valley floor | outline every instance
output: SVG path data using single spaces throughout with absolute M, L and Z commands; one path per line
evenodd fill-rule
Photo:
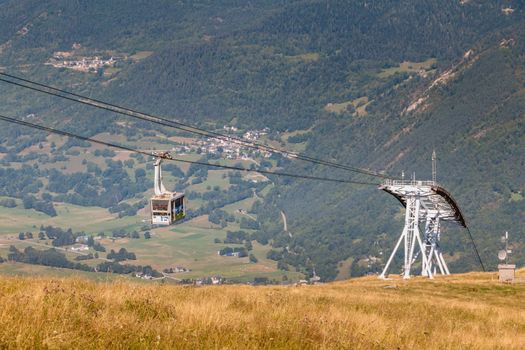
M 385 281 L 370 277 L 321 285 L 303 286 L 262 286 L 230 285 L 201 287 L 152 284 L 116 279 L 105 282 L 96 282 L 80 278 L 37 278 L 0 276 L 0 348 L 70 348 L 253 349 L 445 349 L 525 349 L 525 285 L 500 285 L 495 274 L 472 273 L 438 278 L 433 281 L 417 278 L 407 281 L 397 279 Z

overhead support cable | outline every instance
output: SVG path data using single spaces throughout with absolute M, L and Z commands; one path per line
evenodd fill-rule
M 139 150 L 126 146 L 111 143 L 79 135 L 69 132 L 24 121 L 18 119 L 0 115 L 0 119 L 7 122 L 24 126 L 54 134 L 70 137 L 114 148 L 148 156 L 165 159 L 165 160 L 191 164 L 195 164 L 210 167 L 247 172 L 256 173 L 267 175 L 280 176 L 303 179 L 341 183 L 373 186 L 377 186 L 380 184 L 370 182 L 321 177 L 288 173 L 257 169 L 253 169 L 217 164 L 209 163 L 198 161 L 192 161 L 173 157 L 165 155 L 161 155 L 150 152 Z
M 269 152 L 282 154 L 292 158 L 301 160 L 317 164 L 345 170 L 369 176 L 384 178 L 391 178 L 390 176 L 371 170 L 349 166 L 325 160 L 315 158 L 302 154 L 279 149 L 275 147 L 245 140 L 240 138 L 211 131 L 200 128 L 187 124 L 150 114 L 117 105 L 71 92 L 27 79 L 2 72 L 0 72 L 0 75 L 10 79 L 0 78 L 0 81 L 10 84 L 64 99 L 75 102 L 138 119 L 146 121 L 199 135 L 236 143 L 252 149 L 263 150 Z M 19 82 L 8 80 L 11 79 L 18 80 Z M 27 83 L 32 85 L 21 84 L 21 82 Z
M 470 239 L 472 243 L 476 254 L 479 262 L 482 268 L 483 272 L 486 272 L 486 270 L 475 242 L 473 238 L 472 234 L 469 228 L 467 226 L 466 228 L 467 232 Z

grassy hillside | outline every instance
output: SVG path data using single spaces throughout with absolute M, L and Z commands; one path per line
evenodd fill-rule
M 147 285 L 121 280 L 113 282 L 91 282 L 84 279 L 0 277 L 0 348 L 95 348 L 224 349 L 229 348 L 270 349 L 456 349 L 460 348 L 491 349 L 522 349 L 525 345 L 525 285 L 500 285 L 493 274 L 465 274 L 430 281 L 421 279 L 381 281 L 374 278 L 364 278 L 350 281 L 311 286 L 254 287 L 250 286 L 182 287 L 163 285 Z

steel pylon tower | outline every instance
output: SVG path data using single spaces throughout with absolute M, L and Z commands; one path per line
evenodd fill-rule
M 435 151 L 432 156 L 433 162 L 433 181 L 403 180 L 386 180 L 379 188 L 396 197 L 406 207 L 404 228 L 379 278 L 385 278 L 393 260 L 402 243 L 404 250 L 404 261 L 402 267 L 403 278 L 407 279 L 411 277 L 411 273 L 419 256 L 421 257 L 420 275 L 432 278 L 436 275 L 437 271 L 444 275 L 451 274 L 440 249 L 441 227 L 441 221 L 454 222 L 466 228 L 466 223 L 458 206 L 450 194 L 435 181 L 436 177 Z M 424 222 L 424 234 L 420 235 L 420 226 Z

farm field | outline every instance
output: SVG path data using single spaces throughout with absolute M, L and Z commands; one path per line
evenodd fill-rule
M 140 239 L 120 239 L 113 241 L 107 238 L 100 241 L 108 249 L 118 250 L 123 247 L 137 255 L 137 260 L 130 263 L 142 265 L 150 265 L 160 270 L 171 267 L 181 266 L 192 270 L 188 272 L 174 274 L 171 276 L 179 279 L 188 278 L 200 278 L 208 276 L 219 275 L 240 282 L 253 281 L 254 277 L 266 277 L 280 281 L 285 274 L 291 279 L 296 280 L 300 278 L 300 273 L 281 271 L 276 268 L 276 262 L 265 258 L 270 247 L 253 242 L 253 253 L 259 261 L 255 264 L 249 262 L 248 257 L 244 258 L 219 256 L 218 251 L 226 246 L 239 247 L 243 245 L 234 244 L 214 243 L 215 238 L 222 240 L 226 238 L 226 230 L 233 230 L 237 228 L 231 226 L 224 229 L 217 228 L 204 217 L 200 217 L 186 223 L 180 224 L 173 227 L 159 228 L 152 231 L 152 238 L 148 240 Z
M 470 273 L 437 278 L 432 281 L 418 277 L 407 281 L 399 279 L 385 281 L 370 277 L 312 286 L 262 286 L 230 285 L 197 287 L 186 287 L 155 283 L 147 284 L 123 280 L 95 282 L 82 278 L 0 277 L 0 346 L 4 348 L 147 348 L 170 349 L 195 348 L 308 349 L 519 349 L 525 348 L 525 285 L 499 285 L 495 273 Z
M 218 251 L 225 247 L 242 247 L 238 244 L 214 243 L 214 239 L 225 240 L 227 231 L 235 231 L 240 229 L 239 223 L 233 222 L 223 229 L 209 222 L 207 216 L 201 216 L 192 220 L 169 227 L 162 227 L 151 230 L 152 238 L 147 240 L 141 235 L 141 239 L 121 238 L 105 238 L 100 241 L 107 251 L 123 248 L 136 254 L 137 260 L 126 262 L 136 265 L 150 265 L 160 271 L 166 268 L 182 266 L 192 271 L 174 274 L 170 277 L 178 279 L 199 278 L 217 275 L 239 282 L 253 281 L 254 277 L 264 277 L 281 281 L 284 275 L 291 280 L 302 279 L 302 273 L 277 270 L 276 262 L 265 258 L 271 247 L 261 245 L 253 240 L 253 254 L 258 259 L 258 263 L 250 263 L 248 257 L 243 258 L 219 256 Z M 40 241 L 35 237 L 40 225 L 49 225 L 65 228 L 71 227 L 74 231 L 84 231 L 90 234 L 105 232 L 109 237 L 112 229 L 139 230 L 144 224 L 141 219 L 147 212 L 141 212 L 141 216 L 118 218 L 105 209 L 96 207 L 82 207 L 69 204 L 60 203 L 56 205 L 58 216 L 50 217 L 42 213 L 17 207 L 13 208 L 0 207 L 0 219 L 3 223 L 0 232 L 0 256 L 7 257 L 9 246 L 13 245 L 22 250 L 29 245 L 37 249 L 47 249 L 52 247 L 50 241 Z M 21 264 L 0 265 L 0 274 L 41 274 L 53 276 L 76 276 L 78 272 L 46 267 Z M 253 215 L 245 213 L 255 202 L 255 196 L 223 207 L 223 209 L 239 220 L 244 217 L 256 219 Z M 35 238 L 31 240 L 19 241 L 17 236 L 20 231 L 34 233 Z M 66 256 L 71 260 L 78 255 L 67 251 Z M 87 261 L 88 264 L 100 263 L 102 260 Z M 99 274 L 93 273 L 81 273 L 81 276 Z M 104 258 L 107 253 L 101 253 L 99 257 Z M 245 214 L 239 212 L 240 208 Z
M 339 114 L 344 113 L 350 106 L 354 110 L 355 116 L 361 117 L 367 115 L 366 107 L 370 104 L 370 102 L 367 96 L 363 96 L 354 100 L 338 103 L 330 103 L 326 105 L 324 109 L 328 112 Z
M 236 248 L 244 245 L 216 243 L 225 239 L 228 231 L 239 231 L 241 219 L 257 220 L 256 215 L 249 212 L 255 201 L 264 197 L 273 186 L 266 176 L 255 173 L 241 173 L 243 180 L 269 184 L 258 194 L 254 192 L 253 196 L 220 208 L 235 218 L 235 222 L 229 222 L 223 228 L 208 221 L 208 215 L 202 215 L 191 220 L 169 227 L 151 228 L 148 223 L 149 207 L 138 210 L 137 215 L 119 218 L 117 214 L 110 213 L 107 208 L 79 206 L 67 203 L 54 202 L 57 216 L 52 217 L 33 209 L 24 209 L 21 198 L 0 197 L 3 200 L 14 200 L 18 206 L 11 208 L 0 206 L 0 257 L 7 258 L 11 244 L 21 251 L 30 245 L 39 250 L 52 248 L 51 240 L 39 240 L 37 236 L 41 226 L 51 226 L 94 235 L 103 233 L 108 237 L 99 241 L 108 251 L 99 254 L 100 259 L 86 260 L 85 264 L 95 266 L 103 261 L 111 250 L 125 249 L 136 254 L 137 260 L 124 262 L 135 265 L 149 265 L 160 271 L 181 266 L 192 271 L 171 274 L 167 280 L 194 279 L 217 275 L 236 282 L 251 282 L 257 277 L 264 277 L 279 282 L 283 280 L 296 281 L 305 277 L 301 272 L 278 270 L 276 261 L 265 258 L 271 245 L 264 246 L 252 241 L 253 250 L 248 252 L 257 258 L 257 263 L 250 262 L 248 257 L 219 256 L 218 251 L 226 247 Z M 87 167 L 94 164 L 104 171 L 108 168 L 108 161 L 133 161 L 123 167 L 131 179 L 135 179 L 135 170 L 144 169 L 150 180 L 153 174 L 151 159 L 132 158 L 129 151 L 116 150 L 113 155 L 103 156 L 97 153 L 106 150 L 102 145 L 93 144 L 89 146 L 73 146 L 67 159 L 40 165 L 45 170 L 57 169 L 66 174 L 87 171 Z M 187 209 L 195 211 L 209 203 L 209 199 L 204 199 L 199 196 L 213 190 L 227 190 L 233 187 L 228 176 L 233 171 L 210 168 L 205 176 L 190 176 L 185 191 L 199 194 L 186 203 Z M 194 143 L 199 139 L 185 136 L 174 136 L 164 143 L 158 142 L 159 137 L 117 134 L 103 132 L 95 135 L 95 139 L 121 144 L 132 144 L 141 150 L 169 150 L 178 143 Z M 12 263 L 0 267 L 0 274 L 16 275 L 79 276 L 98 279 L 97 274 Z M 42 142 L 24 149 L 20 154 L 24 156 L 44 151 L 50 153 L 54 147 L 63 147 L 66 138 L 50 135 Z M 266 158 L 259 157 L 254 159 L 216 159 L 211 162 L 224 165 L 249 167 L 259 163 Z M 181 179 L 167 169 L 163 174 L 165 186 L 173 190 Z M 115 230 L 139 233 L 141 239 L 121 238 L 111 238 Z M 131 205 L 152 196 L 152 189 L 121 202 Z M 177 154 L 177 158 L 194 161 L 201 159 L 202 155 L 193 152 L 186 154 Z M 80 253 L 60 249 L 72 262 L 79 254 L 96 253 L 93 249 Z M 280 142 L 270 140 L 267 135 L 263 135 L 259 142 L 282 148 Z M 34 238 L 21 241 L 17 238 L 20 232 L 32 232 Z M 309 130 L 284 133 L 280 136 L 284 142 L 290 137 Z M 304 143 L 286 145 L 292 150 L 299 151 L 303 149 Z M 175 163 L 184 172 L 188 172 L 189 164 Z M 151 232 L 152 239 L 144 239 L 145 230 Z M 34 195 L 39 198 L 47 191 L 42 189 Z M 41 180 L 46 187 L 50 180 L 42 176 Z M 39 160 L 33 159 L 28 164 L 35 167 Z M 254 230 L 244 230 L 250 234 Z M 265 159 L 271 163 L 276 161 Z M 15 162 L 14 167 L 20 165 Z
M 382 78 L 388 77 L 397 73 L 413 72 L 417 72 L 422 70 L 427 71 L 431 70 L 433 65 L 437 64 L 437 59 L 431 58 L 421 62 L 415 62 L 405 61 L 400 63 L 399 66 L 384 69 L 377 75 Z
M 55 208 L 57 212 L 57 217 L 51 217 L 43 213 L 30 209 L 25 209 L 20 205 L 14 208 L 0 207 L 0 236 L 9 234 L 16 235 L 21 231 L 35 232 L 42 225 L 47 226 L 49 225 L 64 228 L 71 228 L 75 231 L 85 231 L 90 233 L 107 232 L 117 228 L 136 229 L 142 225 L 141 216 L 117 218 L 117 215 L 109 213 L 107 209 L 96 207 L 86 207 L 65 203 L 55 203 Z

